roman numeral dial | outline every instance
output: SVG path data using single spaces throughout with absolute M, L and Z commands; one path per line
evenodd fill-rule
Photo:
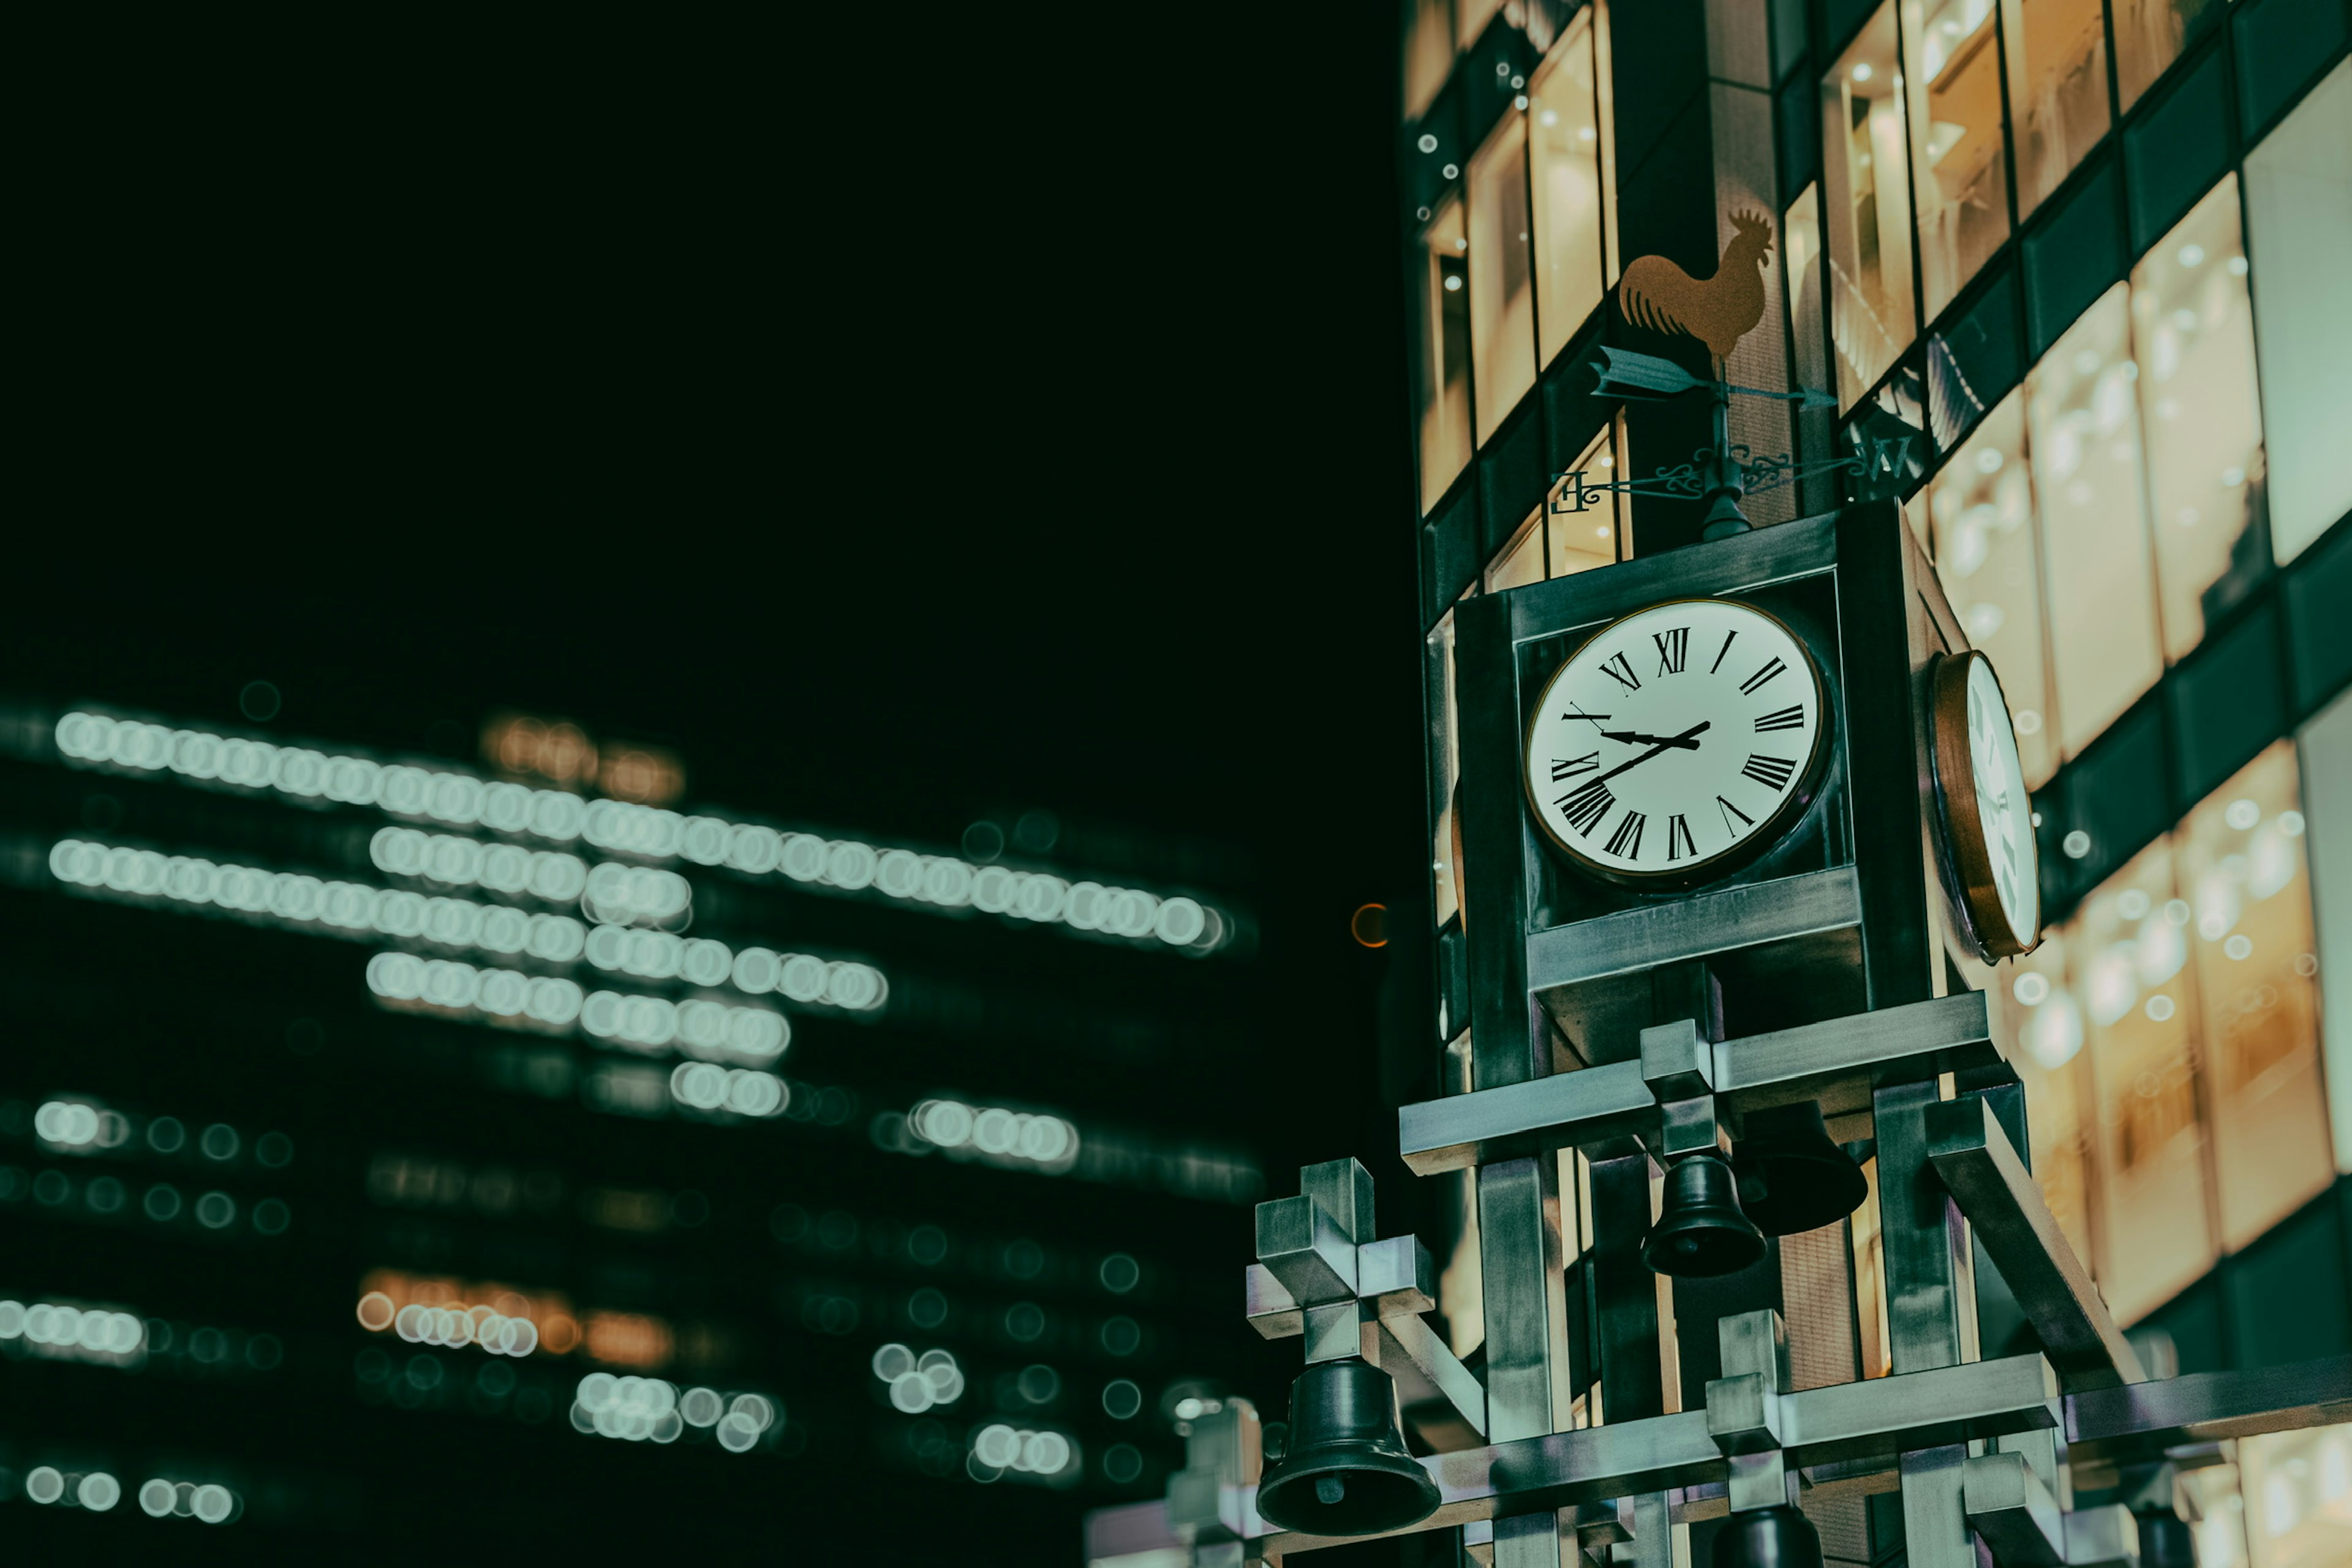
M 1525 647 L 1566 647 L 1525 720 L 1527 808 L 1554 851 L 1578 870 L 1605 880 L 1689 887 L 1727 874 L 1777 842 L 1803 818 L 1827 761 L 1825 689 L 1806 640 L 1777 616 L 1735 599 L 1692 599 L 1664 603 L 1607 625 Z

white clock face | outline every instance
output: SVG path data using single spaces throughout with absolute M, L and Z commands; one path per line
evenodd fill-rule
M 2032 829 L 2030 802 L 2006 701 L 1990 661 L 1981 658 L 1970 660 L 1966 687 L 1966 717 L 1969 761 L 1977 808 L 2000 910 L 2015 942 L 2029 951 L 2037 941 L 2039 910 L 2036 842 Z
M 1774 616 L 1730 600 L 1685 600 L 1659 605 L 1621 619 L 1594 636 L 1555 674 L 1528 721 L 1524 763 L 1530 806 L 1545 833 L 1575 861 L 1610 879 L 1690 881 L 1705 877 L 1769 844 L 1809 800 L 1825 736 L 1822 689 L 1811 659 L 1795 636 Z

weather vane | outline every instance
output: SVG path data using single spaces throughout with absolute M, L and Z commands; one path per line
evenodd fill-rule
M 1619 306 L 1627 321 L 1664 333 L 1689 336 L 1706 345 L 1717 373 L 1714 380 L 1696 377 L 1668 359 L 1602 346 L 1595 394 L 1629 401 L 1662 401 L 1704 390 L 1712 402 L 1712 442 L 1686 461 L 1642 479 L 1591 483 L 1581 468 L 1555 475 L 1550 508 L 1555 513 L 1585 511 L 1606 493 L 1703 498 L 1708 503 L 1701 538 L 1712 541 L 1748 531 L 1751 525 L 1739 508 L 1740 498 L 1832 471 L 1859 476 L 1895 470 L 1906 459 L 1909 438 L 1859 440 L 1849 455 L 1800 463 L 1789 453 L 1761 457 L 1728 437 L 1728 406 L 1731 395 L 1796 403 L 1803 409 L 1836 410 L 1836 397 L 1819 389 L 1780 392 L 1733 384 L 1725 380 L 1727 361 L 1741 338 L 1760 321 L 1767 300 L 1761 272 L 1771 253 L 1773 235 L 1769 218 L 1749 210 L 1731 214 L 1735 233 L 1712 277 L 1695 279 L 1671 259 L 1652 254 L 1629 263 L 1618 286 Z

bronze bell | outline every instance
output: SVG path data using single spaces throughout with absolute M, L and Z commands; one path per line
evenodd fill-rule
M 1746 1214 L 1766 1236 L 1786 1236 L 1820 1228 L 1845 1216 L 1863 1203 L 1868 1186 L 1863 1172 L 1829 1137 L 1819 1102 L 1808 1101 L 1748 1113 L 1732 1160 L 1739 1200 Z
M 1737 1272 L 1756 1263 L 1766 1253 L 1763 1235 L 1740 1209 L 1733 1171 L 1717 1155 L 1697 1153 L 1672 1166 L 1666 1176 L 1662 1213 L 1643 1244 L 1642 1259 L 1655 1272 L 1681 1278 L 1707 1278 Z
M 1715 1538 L 1711 1553 L 1712 1568 L 1822 1568 L 1822 1555 L 1818 1532 L 1811 1521 L 1795 1507 L 1781 1506 L 1734 1512 Z
M 1360 1358 L 1310 1364 L 1293 1385 L 1288 1435 L 1282 1458 L 1265 1472 L 1256 1500 L 1259 1515 L 1284 1529 L 1324 1536 L 1353 1536 L 1398 1529 L 1423 1521 L 1438 1507 L 1441 1493 L 1428 1472 L 1410 1456 L 1402 1434 L 1394 1383 L 1385 1371 Z

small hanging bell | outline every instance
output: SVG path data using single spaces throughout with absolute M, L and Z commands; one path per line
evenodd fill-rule
M 1668 1170 L 1661 1215 L 1643 1244 L 1643 1261 L 1655 1272 L 1681 1278 L 1706 1278 L 1738 1272 L 1764 1257 L 1765 1244 L 1762 1234 L 1740 1209 L 1733 1171 L 1715 1154 L 1700 1154 L 1685 1158 Z
M 1398 1529 L 1426 1518 L 1439 1505 L 1440 1491 L 1428 1471 L 1412 1458 L 1402 1434 L 1394 1383 L 1385 1371 L 1359 1358 L 1313 1363 L 1294 1382 L 1287 1438 L 1282 1458 L 1265 1472 L 1256 1506 L 1261 1516 L 1286 1530 L 1325 1536 L 1363 1535 Z
M 1829 1137 L 1819 1102 L 1808 1101 L 1748 1113 L 1744 1133 L 1731 1159 L 1742 1210 L 1766 1236 L 1785 1236 L 1821 1228 L 1852 1213 L 1866 1196 L 1867 1181 L 1861 1170 Z
M 1817 1530 L 1796 1507 L 1782 1506 L 1734 1512 L 1715 1538 L 1711 1554 L 1712 1568 L 1822 1568 L 1822 1555 Z

